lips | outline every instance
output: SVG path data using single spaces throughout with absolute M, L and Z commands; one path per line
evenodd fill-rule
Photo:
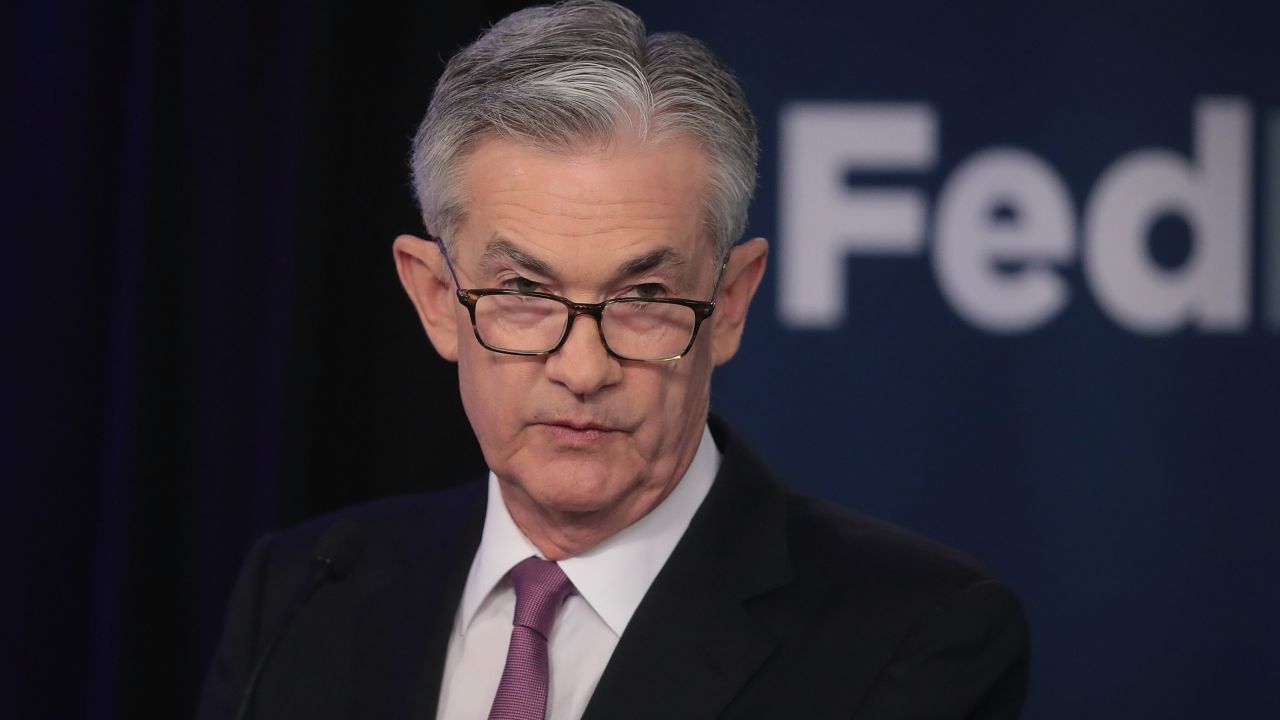
M 562 427 L 577 431 L 588 431 L 611 432 L 617 429 L 601 424 L 588 421 L 562 420 L 551 420 L 542 423 L 548 425 Z
M 544 429 L 554 444 L 576 448 L 585 448 L 607 440 L 615 434 L 621 432 L 619 429 L 593 421 L 572 419 L 557 419 L 540 422 L 539 426 Z

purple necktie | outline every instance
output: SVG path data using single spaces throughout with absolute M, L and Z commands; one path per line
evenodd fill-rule
M 561 605 L 575 588 L 556 563 L 530 556 L 509 571 L 517 595 L 512 633 L 503 674 L 489 716 L 489 720 L 545 720 L 549 673 L 549 665 L 547 641 Z

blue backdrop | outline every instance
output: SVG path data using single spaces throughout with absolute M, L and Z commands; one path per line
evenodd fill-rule
M 1269 3 L 1160 2 L 1084 5 L 1074 2 L 722 2 L 634 2 L 653 29 L 678 28 L 707 39 L 739 74 L 762 126 L 761 184 L 748 231 L 772 240 L 772 266 L 753 311 L 743 351 L 716 379 L 713 406 L 736 422 L 795 487 L 853 505 L 950 543 L 978 557 L 1018 589 L 1030 614 L 1034 638 L 1029 718 L 1280 717 L 1280 406 L 1280 111 L 1280 16 Z

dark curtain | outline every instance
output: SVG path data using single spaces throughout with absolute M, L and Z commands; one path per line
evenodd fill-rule
M 399 232 L 421 232 L 405 166 L 408 144 L 445 58 L 519 3 L 46 2 L 27 0 L 2 9 L 4 202 L 0 220 L 4 374 L 0 472 L 5 561 L 4 688 L 0 714 L 9 717 L 185 717 L 191 714 L 237 565 L 253 538 L 274 527 L 368 498 L 435 487 L 478 473 L 483 464 L 461 412 L 453 367 L 435 357 L 396 281 L 389 244 Z

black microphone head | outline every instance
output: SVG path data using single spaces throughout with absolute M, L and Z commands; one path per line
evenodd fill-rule
M 354 565 L 364 548 L 364 537 L 360 524 L 350 519 L 342 519 L 328 527 L 317 543 L 314 557 L 316 561 L 324 566 L 329 580 L 340 580 Z

